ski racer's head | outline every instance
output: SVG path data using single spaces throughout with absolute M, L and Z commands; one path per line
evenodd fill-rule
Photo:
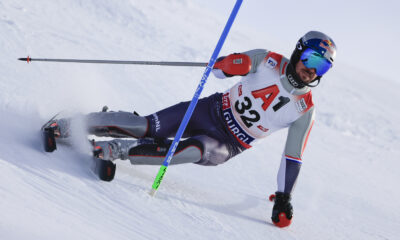
M 293 70 L 292 73 L 295 77 L 288 77 L 290 81 L 295 81 L 291 84 L 299 88 L 306 86 L 314 87 L 318 85 L 322 76 L 332 67 L 336 54 L 336 45 L 332 39 L 324 33 L 316 31 L 310 31 L 300 38 L 296 45 L 296 47 L 291 56 L 290 61 Z M 310 83 L 317 82 L 314 84 Z

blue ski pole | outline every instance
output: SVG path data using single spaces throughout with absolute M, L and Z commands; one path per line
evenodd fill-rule
M 206 68 L 204 73 L 187 110 L 179 127 L 176 135 L 171 145 L 163 163 L 161 166 L 152 186 L 150 193 L 151 196 L 154 196 L 161 183 L 163 178 L 170 163 L 175 152 L 186 127 L 196 106 L 199 98 L 209 75 L 213 67 L 227 36 L 237 14 L 241 5 L 243 0 L 237 0 L 235 5 L 231 13 L 222 33 L 215 49 Z

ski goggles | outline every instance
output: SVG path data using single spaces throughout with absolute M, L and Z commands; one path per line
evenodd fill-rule
M 316 71 L 317 76 L 321 76 L 325 74 L 332 66 L 332 63 L 325 58 L 320 54 L 314 50 L 309 48 L 305 50 L 302 54 L 300 59 L 307 68 L 314 68 Z

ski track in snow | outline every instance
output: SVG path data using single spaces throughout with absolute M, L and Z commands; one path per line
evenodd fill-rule
M 90 171 L 91 163 L 88 149 L 76 139 L 75 146 L 60 145 L 58 150 L 52 154 L 44 153 L 40 141 L 39 127 L 56 112 L 64 109 L 74 113 L 85 113 L 99 110 L 106 104 L 113 110 L 135 111 L 145 115 L 184 100 L 190 100 L 204 69 L 196 68 L 39 63 L 26 64 L 15 60 L 19 57 L 30 57 L 175 61 L 207 61 L 220 35 L 230 9 L 218 16 L 204 10 L 191 1 L 123 1 L 89 0 L 45 1 L 7 0 L 0 2 L 0 44 L 1 48 L 0 69 L 0 192 L 1 200 L 0 239 L 245 239 L 396 239 L 400 232 L 400 212 L 398 182 L 400 130 L 398 123 L 399 84 L 354 69 L 340 63 L 340 52 L 334 69 L 324 77 L 320 86 L 312 92 L 318 113 L 304 157 L 304 163 L 293 198 L 294 220 L 290 228 L 278 229 L 272 225 L 270 219 L 272 204 L 268 202 L 268 196 L 276 190 L 276 176 L 284 144 L 286 131 L 281 131 L 258 143 L 256 147 L 217 167 L 203 167 L 195 165 L 171 166 L 155 199 L 147 195 L 159 167 L 152 166 L 131 166 L 128 162 L 118 161 L 115 180 L 109 183 L 99 181 Z M 257 48 L 281 49 L 281 46 L 263 39 L 249 39 L 247 35 L 260 34 L 247 31 L 245 26 L 240 26 L 240 14 L 222 50 L 221 55 Z M 222 81 L 210 76 L 202 96 L 224 90 L 236 82 L 238 77 Z

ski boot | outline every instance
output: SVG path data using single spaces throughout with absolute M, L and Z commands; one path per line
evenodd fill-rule
M 114 179 L 116 168 L 116 164 L 113 162 L 117 159 L 125 160 L 128 159 L 129 153 L 129 149 L 137 145 L 137 140 L 124 140 L 116 139 L 111 141 L 96 141 L 92 140 L 93 150 L 93 156 L 94 164 L 93 171 L 101 180 L 106 181 L 111 181 Z
M 47 123 L 43 125 L 41 129 L 42 133 L 42 137 L 44 149 L 47 152 L 52 152 L 57 149 L 56 139 L 59 138 L 64 138 L 68 137 L 69 133 L 68 134 L 69 124 L 69 120 L 65 119 L 56 120 L 57 115 L 56 115 L 51 119 L 47 122 Z

